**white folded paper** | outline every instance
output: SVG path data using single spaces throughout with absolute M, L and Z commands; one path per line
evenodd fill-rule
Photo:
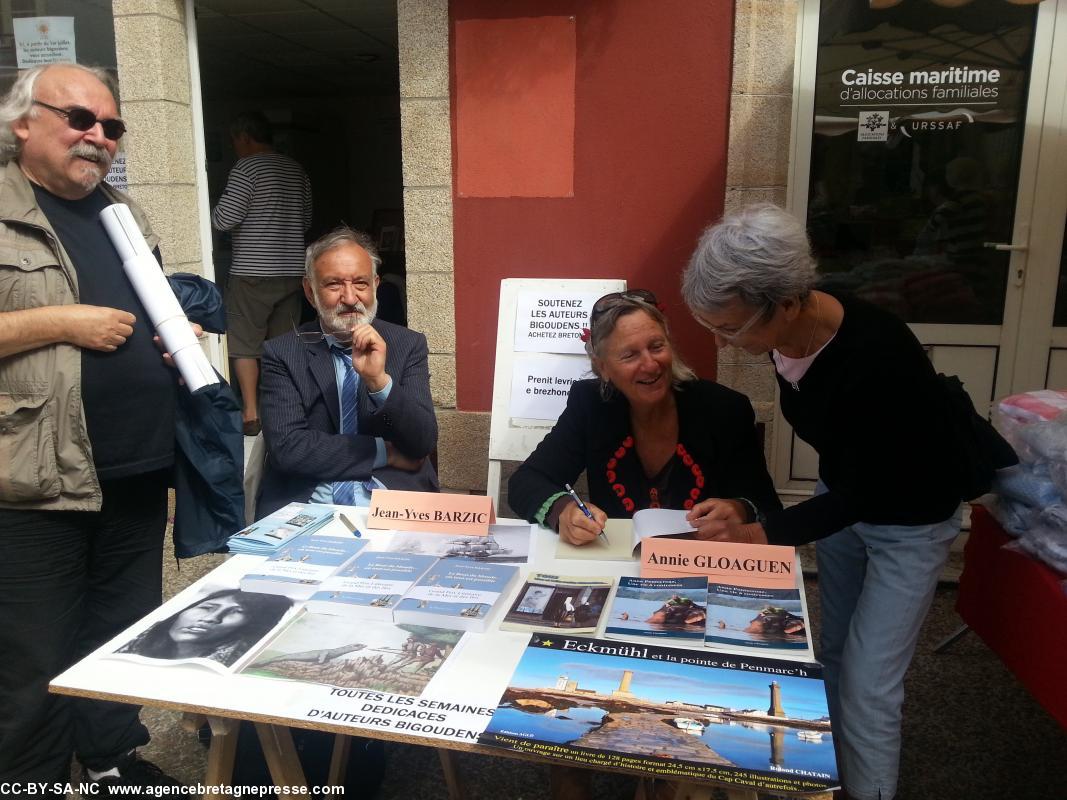
M 121 259 L 124 269 L 160 338 L 166 351 L 170 353 L 188 389 L 194 393 L 206 386 L 218 383 L 217 375 L 200 346 L 187 318 L 161 268 L 148 246 L 128 207 L 118 202 L 100 211 L 100 219 Z

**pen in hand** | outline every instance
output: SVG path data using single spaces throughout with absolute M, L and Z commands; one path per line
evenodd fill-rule
M 595 518 L 588 508 L 576 493 L 569 483 L 565 483 L 564 488 L 577 505 L 584 515 L 591 520 L 595 521 Z M 598 535 L 604 539 L 605 543 L 610 544 L 605 532 L 602 528 Z

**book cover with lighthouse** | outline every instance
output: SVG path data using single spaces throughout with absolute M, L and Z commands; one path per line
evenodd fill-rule
M 486 745 L 558 759 L 561 763 L 663 776 L 675 780 L 712 780 L 754 790 L 788 793 L 826 792 L 839 786 L 833 738 L 821 668 L 818 664 L 776 660 L 549 633 L 535 633 L 524 652 L 479 742 Z

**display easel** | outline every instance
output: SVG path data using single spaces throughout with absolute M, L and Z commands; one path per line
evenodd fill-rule
M 528 456 L 554 424 L 555 420 L 514 418 L 510 416 L 512 377 L 516 354 L 514 347 L 517 303 L 521 292 L 534 291 L 544 294 L 575 292 L 587 292 L 599 295 L 626 290 L 626 281 L 621 279 L 536 279 L 515 278 L 502 280 L 500 292 L 488 466 L 487 493 L 493 500 L 494 508 L 499 508 L 501 461 L 522 461 Z

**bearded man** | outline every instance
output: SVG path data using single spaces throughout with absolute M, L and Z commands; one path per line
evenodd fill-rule
M 68 780 L 73 749 L 99 794 L 118 792 L 130 785 L 171 785 L 176 783 L 134 750 L 150 740 L 136 706 L 48 695 L 48 681 L 156 607 L 162 598 L 161 567 L 170 472 L 174 459 L 177 379 L 154 344 L 154 330 L 98 217 L 104 206 L 126 202 L 151 248 L 159 242 L 139 207 L 103 182 L 125 129 L 106 73 L 73 64 L 54 64 L 23 71 L 0 103 L 0 285 L 0 587 L 0 651 L 5 654 L 0 674 L 0 787 L 37 782 L 59 785 Z
M 261 414 L 267 457 L 256 507 L 259 518 L 293 501 L 367 506 L 373 488 L 438 491 L 437 477 L 428 457 L 436 446 L 438 429 L 429 387 L 428 350 L 424 335 L 376 318 L 379 255 L 370 237 L 343 225 L 307 247 L 303 290 L 319 318 L 265 344 L 262 362 Z

